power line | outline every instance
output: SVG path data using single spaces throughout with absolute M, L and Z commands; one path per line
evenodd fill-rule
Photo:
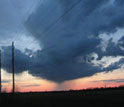
M 56 25 L 59 21 L 60 20 L 66 15 L 76 6 L 82 1 L 80 0 L 79 0 L 73 4 L 70 9 L 69 9 L 65 12 L 63 13 L 65 14 L 63 14 L 53 23 L 44 30 L 41 35 L 47 33 L 47 31 L 51 30 L 49 29 L 53 27 L 52 26 Z M 41 36 L 44 37 L 46 36 Z
M 49 26 L 43 31 L 41 35 L 45 34 L 45 32 L 46 34 L 48 30 L 49 32 L 50 28 L 52 28 L 52 25 L 53 27 L 56 23 L 57 25 L 57 21 L 58 23 L 60 19 L 61 21 L 61 17 L 62 18 L 67 14 L 76 6 L 82 1 L 80 0 L 76 0 L 78 1 L 74 3 L 68 10 L 63 13 L 65 14 L 63 14 L 59 17 L 58 18 L 58 19 Z M 52 48 L 56 46 L 52 46 L 50 47 L 49 47 L 45 49 L 44 48 L 41 52 L 47 51 L 47 50 Z M 45 35 L 41 37 L 43 38 L 41 39 L 46 39 L 43 37 L 47 37 Z M 32 11 L 30 9 L 29 7 L 29 11 Z M 25 17 L 25 19 L 26 19 L 26 18 Z

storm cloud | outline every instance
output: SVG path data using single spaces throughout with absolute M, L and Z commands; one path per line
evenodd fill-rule
M 16 73 L 23 73 L 21 72 L 25 71 L 29 69 L 28 65 L 29 67 L 30 60 L 29 56 L 28 56 L 24 53 L 23 53 L 19 50 L 15 48 L 15 56 L 14 54 L 15 58 L 15 69 Z M 4 69 L 10 73 L 13 71 L 11 71 L 12 61 L 12 47 L 10 46 L 3 46 L 2 49 L 2 65 L 3 69 Z
M 26 50 L 24 53 L 17 49 L 15 51 L 15 57 L 17 68 L 16 72 L 19 73 L 28 70 L 31 75 L 35 76 L 40 77 L 57 82 L 61 82 L 78 78 L 89 76 L 99 72 L 108 71 L 119 68 L 117 64 L 117 66 L 112 67 L 112 64 L 108 67 L 104 68 L 100 65 L 96 65 L 92 62 L 95 58 L 91 56 L 95 52 L 98 56 L 98 60 L 105 56 L 123 56 L 123 38 L 120 39 L 116 45 L 111 39 L 109 40 L 105 51 L 103 51 L 100 47 L 103 41 L 98 35 L 105 33 L 110 34 L 115 33 L 119 29 L 124 27 L 124 13 L 123 15 L 124 7 L 124 1 L 122 0 L 64 0 L 54 0 L 54 2 L 50 0 L 46 0 L 42 2 L 32 14 L 30 14 L 24 24 L 27 31 L 31 33 L 33 37 L 38 41 L 42 50 L 33 51 L 31 50 Z M 3 66 L 9 73 L 9 69 L 7 63 Z M 8 51 L 10 47 L 4 47 L 2 52 Z M 9 55 L 5 54 L 5 58 L 10 58 Z

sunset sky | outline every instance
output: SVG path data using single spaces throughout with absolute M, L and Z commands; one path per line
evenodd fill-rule
M 11 44 L 13 40 L 15 44 L 15 75 L 16 91 L 22 92 L 39 91 L 72 90 L 92 88 L 99 87 L 113 87 L 117 86 L 124 85 L 124 13 L 124 0 L 0 0 L 0 48 L 2 51 L 2 91 L 11 92 L 12 88 L 11 51 Z

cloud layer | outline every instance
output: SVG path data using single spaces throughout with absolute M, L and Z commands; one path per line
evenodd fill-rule
M 124 13 L 123 15 L 124 7 L 124 1 L 122 0 L 64 0 L 54 0 L 54 2 L 50 0 L 45 0 L 28 18 L 25 23 L 25 26 L 35 39 L 39 41 L 41 47 L 43 47 L 43 51 L 39 50 L 35 52 L 30 50 L 26 50 L 24 54 L 18 49 L 15 50 L 16 66 L 16 72 L 20 73 L 25 70 L 28 70 L 30 74 L 50 80 L 57 82 L 61 82 L 74 79 L 92 75 L 96 73 L 110 70 L 117 69 L 120 63 L 114 63 L 114 69 L 111 64 L 110 66 L 105 68 L 100 65 L 95 65 L 92 61 L 94 60 L 93 53 L 96 53 L 98 56 L 97 60 L 99 60 L 105 56 L 123 56 L 123 46 L 124 40 L 122 37 L 116 45 L 111 38 L 104 52 L 101 47 L 100 47 L 103 41 L 99 36 L 101 34 L 106 33 L 110 34 L 116 32 L 118 28 L 123 28 L 124 24 Z M 9 51 L 11 47 L 3 47 L 5 57 L 10 61 L 5 61 L 4 69 L 5 69 L 9 72 L 11 72 L 9 67 L 11 60 L 9 55 L 10 51 Z

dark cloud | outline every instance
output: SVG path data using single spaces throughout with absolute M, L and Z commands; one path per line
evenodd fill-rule
M 79 61 L 75 58 L 74 60 L 74 58 L 68 61 L 63 62 L 61 61 L 57 62 L 59 61 L 53 63 L 53 61 L 49 62 L 47 61 L 46 63 L 46 58 L 44 61 L 44 59 L 41 55 L 40 59 L 41 57 L 41 62 L 39 64 L 41 65 L 37 66 L 39 65 L 35 63 L 34 67 L 33 65 L 31 70 L 32 71 L 28 72 L 35 76 L 42 77 L 46 79 L 51 80 L 57 82 L 61 82 L 67 80 L 71 80 L 77 78 L 88 76 L 90 76 L 97 72 L 99 72 L 101 70 L 100 67 L 92 65 L 92 64 L 84 62 L 77 62 Z
M 124 63 L 124 58 L 121 58 L 119 61 L 111 64 L 107 67 L 102 70 L 106 71 L 110 71 L 121 68 L 121 67 Z
M 30 60 L 29 56 L 25 55 L 25 53 L 23 53 L 19 50 L 15 48 L 15 56 L 14 54 L 15 58 L 15 69 L 16 73 L 23 73 L 21 72 L 25 71 L 29 69 L 29 66 L 28 68 Z M 6 47 L 8 46 L 4 47 L 2 47 L 2 65 L 3 69 L 5 69 L 9 72 L 11 73 L 12 72 L 11 69 L 12 63 L 11 65 L 12 61 L 12 47 L 10 46 Z
M 118 42 L 119 43 L 115 43 L 111 40 L 113 39 L 110 39 L 107 47 L 105 52 L 100 51 L 100 49 L 96 51 L 98 52 L 96 52 L 99 56 L 98 60 L 99 60 L 104 56 L 111 56 L 115 57 L 122 56 L 122 58 L 118 61 L 111 64 L 107 67 L 102 70 L 105 71 L 110 71 L 121 68 L 121 67 L 124 63 L 124 57 L 123 59 L 124 53 L 124 36 L 122 36 Z
M 40 41 L 41 45 L 45 48 L 49 47 L 53 45 L 57 45 L 55 46 L 57 47 L 52 49 L 47 53 L 51 55 L 53 53 L 52 57 L 54 57 L 57 59 L 65 59 L 72 55 L 76 53 L 77 55 L 82 54 L 82 51 L 87 54 L 94 51 L 99 51 L 99 57 L 101 56 L 102 58 L 103 54 L 101 50 L 101 49 L 96 48 L 100 43 L 100 39 L 97 35 L 103 32 L 112 33 L 110 32 L 115 32 L 117 28 L 122 27 L 123 27 L 124 23 L 123 18 L 124 17 L 123 13 L 124 7 L 120 6 L 118 8 L 117 2 L 116 4 L 117 1 L 115 0 L 115 2 L 113 5 L 109 3 L 109 0 L 96 0 L 93 2 L 90 0 L 75 1 L 70 0 L 72 1 L 59 0 L 59 1 L 55 0 L 55 2 L 54 3 L 49 0 L 47 0 L 47 2 L 43 5 L 42 3 L 39 7 L 36 12 L 31 15 L 30 16 L 26 23 L 27 28 L 34 36 L 36 38 Z M 111 42 L 107 50 L 106 54 L 108 53 L 109 56 L 110 52 L 118 55 L 118 51 L 120 51 L 120 47 L 115 47 Z M 67 14 L 63 15 L 70 7 L 71 9 Z M 77 1 L 80 3 L 75 5 L 77 6 L 73 6 Z M 108 50 L 110 46 L 113 50 L 114 51 Z M 55 11 L 55 8 L 59 8 L 57 9 Z M 62 15 L 63 17 L 62 16 L 61 20 L 60 18 Z M 51 27 L 49 26 L 54 25 Z M 49 7 L 49 9 L 46 8 Z M 60 20 L 56 22 L 59 19 Z
M 122 0 L 116 0 L 112 3 L 108 0 L 54 0 L 54 2 L 50 0 L 45 0 L 28 18 L 25 23 L 27 29 L 32 35 L 35 39 L 39 41 L 41 47 L 43 47 L 43 51 L 37 50 L 39 51 L 34 52 L 30 50 L 27 50 L 23 53 L 17 49 L 15 50 L 16 64 L 17 73 L 21 72 L 25 70 L 29 70 L 29 73 L 33 75 L 57 82 L 61 82 L 74 79 L 93 75 L 93 74 L 107 70 L 112 70 L 118 68 L 118 66 L 113 66 L 111 65 L 107 68 L 102 69 L 100 65 L 95 66 L 92 62 L 93 58 L 92 57 L 89 61 L 88 57 L 93 53 L 98 53 L 98 61 L 104 56 L 123 56 L 123 50 L 119 47 L 123 47 L 123 38 L 116 44 L 110 40 L 107 47 L 104 53 L 100 47 L 102 40 L 99 36 L 99 34 L 106 33 L 112 33 L 116 32 L 117 28 L 123 28 L 124 24 L 124 13 L 123 15 L 124 8 Z M 10 57 L 8 54 L 4 54 L 9 61 L 6 63 L 4 68 L 9 71 L 8 65 L 7 65 L 10 61 Z M 5 52 L 10 53 L 10 46 L 3 49 Z
M 92 64 L 87 62 L 87 63 L 83 61 L 79 61 L 77 57 L 69 59 L 68 61 L 54 61 L 53 63 L 53 60 L 48 58 L 51 58 L 51 56 L 49 56 L 43 52 L 42 54 L 42 51 L 33 52 L 30 50 L 28 50 L 26 49 L 25 53 L 22 53 L 20 50 L 16 49 L 15 50 L 15 73 L 20 73 L 26 70 L 28 70 L 31 75 L 32 75 L 57 82 L 61 82 L 67 80 L 71 80 L 77 78 L 88 76 L 90 76 L 97 72 L 99 72 L 101 70 L 99 66 L 96 66 Z M 11 72 L 11 46 L 7 47 L 2 47 L 2 67 L 9 72 Z M 31 56 L 33 57 L 28 57 Z
M 124 5 L 124 1 L 122 0 L 115 0 L 115 4 L 119 6 L 123 6 Z
M 99 55 L 98 60 L 102 60 L 100 59 L 104 56 L 114 56 L 115 57 L 120 56 L 124 56 L 124 49 L 123 51 L 124 45 L 124 38 L 122 35 L 122 37 L 118 42 L 118 43 L 113 42 L 113 41 L 112 37 L 111 39 L 109 39 L 106 49 L 107 50 L 103 52 L 100 48 L 98 48 L 94 51 L 98 54 L 98 57 Z
M 49 0 L 48 0 L 44 3 L 46 4 L 41 4 L 37 9 L 37 11 L 31 15 L 28 19 L 25 24 L 27 28 L 39 41 L 44 48 L 44 49 L 50 46 L 55 45 L 56 47 L 44 53 L 40 53 L 40 57 L 44 57 L 46 63 L 45 63 L 48 73 L 42 73 L 44 74 L 40 73 L 45 76 L 50 73 L 49 77 L 53 74 L 55 77 L 54 78 L 62 76 L 64 81 L 66 76 L 71 75 L 68 79 L 72 79 L 78 77 L 83 77 L 82 73 L 83 74 L 87 74 L 85 76 L 89 74 L 90 74 L 89 69 L 92 65 L 86 63 L 87 55 L 93 52 L 96 52 L 99 56 L 100 59 L 104 56 L 114 56 L 123 55 L 123 51 L 120 49 L 119 45 L 116 45 L 111 41 L 110 40 L 107 48 L 105 53 L 100 48 L 96 47 L 99 46 L 101 42 L 101 40 L 98 36 L 99 34 L 104 33 L 111 33 L 115 32 L 117 28 L 121 28 L 124 26 L 124 22 L 123 20 L 124 16 L 123 11 L 124 11 L 124 7 L 123 6 L 119 6 L 122 2 L 121 0 L 117 1 L 117 0 L 114 1 L 112 5 L 109 0 L 93 0 L 95 1 L 89 0 L 73 0 L 69 1 L 65 0 L 56 0 L 53 2 Z M 82 56 L 84 60 L 85 61 L 81 64 L 80 64 L 73 60 L 80 56 Z M 90 72 L 94 73 L 98 72 L 97 70 L 93 70 Z M 56 71 L 60 73 L 56 76 Z M 75 70 L 77 75 L 75 75 Z M 74 72 L 74 77 L 73 78 L 73 74 Z M 36 74 L 34 71 L 34 75 Z

